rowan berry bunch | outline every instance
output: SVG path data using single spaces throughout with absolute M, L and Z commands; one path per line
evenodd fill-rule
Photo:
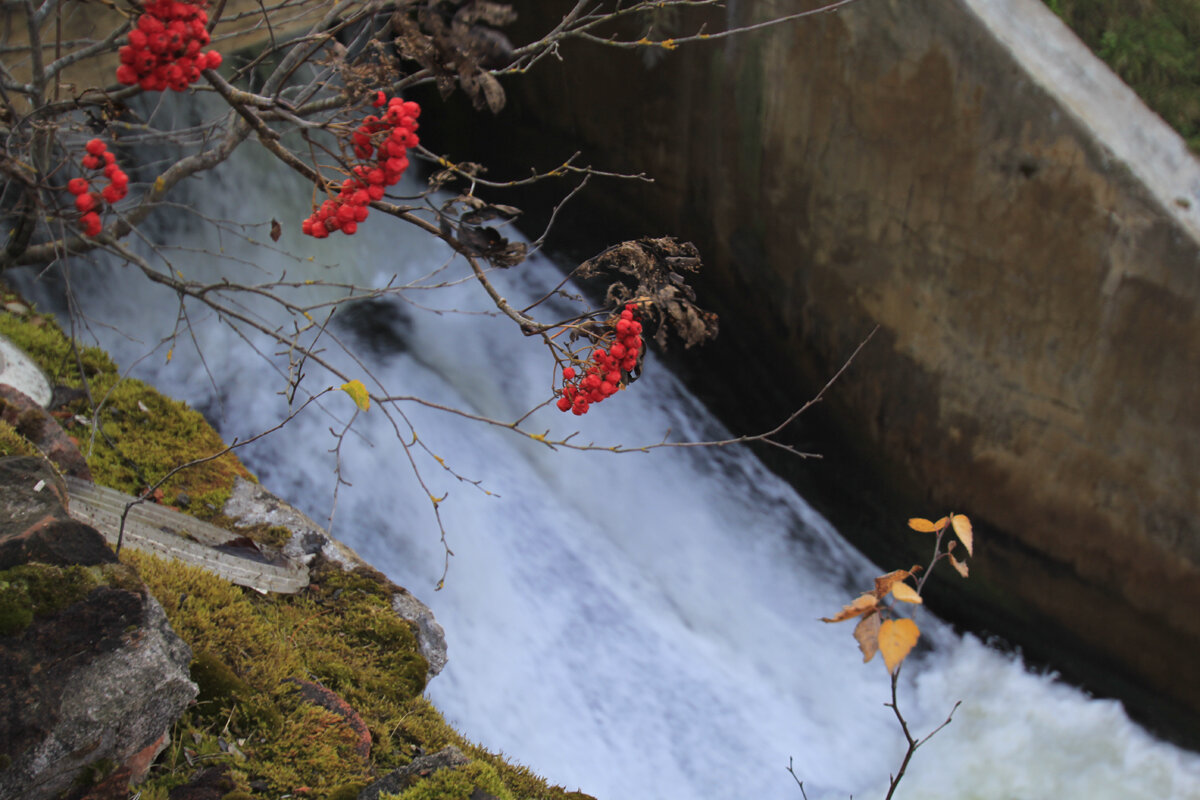
M 419 141 L 415 132 L 420 109 L 417 103 L 396 97 L 389 98 L 380 90 L 372 104 L 376 107 L 388 106 L 382 116 L 368 115 L 352 134 L 355 155 L 362 163 L 352 168 L 352 176 L 343 181 L 336 196 L 325 200 L 301 226 L 303 234 L 324 238 L 337 229 L 348 235 L 355 234 L 358 224 L 367 218 L 369 202 L 381 200 L 387 188 L 399 182 L 409 164 L 406 154 L 408 149 L 417 145 Z
M 636 318 L 636 306 L 628 303 L 612 324 L 613 336 L 607 348 L 603 346 L 607 341 L 595 346 L 579 371 L 573 366 L 564 367 L 562 374 L 563 382 L 556 405 L 563 412 L 569 411 L 578 416 L 586 413 L 592 404 L 601 402 L 623 388 L 625 376 L 635 368 L 643 345 L 641 337 L 642 325 Z
M 217 68 L 222 62 L 222 56 L 216 51 L 200 52 L 210 42 L 207 13 L 198 5 L 174 0 L 151 0 L 145 6 L 128 38 L 128 44 L 120 48 L 116 78 L 124 85 L 138 85 L 146 91 L 162 91 L 168 88 L 181 92 L 199 79 L 201 70 Z
M 84 169 L 94 171 L 102 170 L 103 175 L 109 182 L 99 193 L 91 191 L 91 183 L 88 178 L 80 177 L 72 178 L 67 185 L 68 191 L 75 197 L 74 204 L 81 214 L 80 223 L 85 234 L 89 236 L 96 236 L 102 228 L 98 211 L 101 201 L 114 205 L 128 194 L 128 175 L 117 166 L 115 156 L 103 141 L 94 137 L 85 144 L 86 153 L 80 161 Z

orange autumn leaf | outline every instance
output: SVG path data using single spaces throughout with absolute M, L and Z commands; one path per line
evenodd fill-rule
M 952 555 L 950 554 L 949 559 L 953 568 L 964 578 L 968 577 L 969 570 L 967 564 L 958 560 Z
M 874 611 L 878 605 L 878 599 L 873 593 L 864 593 L 854 600 L 851 604 L 844 606 L 842 610 L 832 618 L 820 618 L 825 622 L 829 623 L 838 622 L 857 617 L 866 613 Z
M 916 644 L 920 635 L 919 627 L 910 619 L 885 620 L 880 627 L 878 641 L 879 649 L 882 654 L 889 673 L 895 673 L 896 669 Z
M 951 523 L 959 540 L 963 543 L 969 555 L 973 555 L 973 533 L 972 526 L 969 519 L 964 515 L 956 514 L 951 516 Z
M 891 590 L 892 595 L 898 600 L 909 603 L 922 604 L 923 600 L 920 595 L 913 587 L 903 582 L 899 582 L 892 585 Z
M 869 662 L 879 650 L 879 633 L 881 625 L 881 615 L 873 611 L 864 616 L 857 625 L 854 631 L 854 636 L 858 643 L 863 656 L 863 663 Z
M 912 518 L 907 521 L 910 528 L 916 531 L 934 533 L 941 531 L 949 521 L 949 517 L 943 517 L 935 522 L 922 518 Z

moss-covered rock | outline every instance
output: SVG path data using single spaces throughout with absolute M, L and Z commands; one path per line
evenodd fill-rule
M 0 623 L 18 631 L 40 613 L 66 604 L 93 581 L 144 581 L 162 605 L 174 631 L 193 649 L 191 676 L 200 688 L 200 698 L 173 727 L 170 742 L 139 789 L 143 800 L 166 800 L 171 789 L 191 782 L 199 764 L 220 764 L 225 800 L 292 795 L 328 800 L 352 799 L 377 776 L 407 764 L 419 755 L 455 745 L 471 758 L 469 764 L 406 789 L 404 798 L 466 798 L 476 789 L 502 799 L 564 800 L 581 796 L 548 785 L 535 774 L 465 740 L 422 695 L 429 665 L 419 651 L 413 623 L 399 618 L 390 606 L 394 588 L 381 573 L 368 569 L 347 570 L 319 560 L 312 568 L 313 587 L 298 595 L 258 595 L 197 568 L 124 549 L 121 566 L 11 570 L 0 573 Z M 54 320 L 31 311 L 19 314 L 0 312 L 0 332 L 27 351 L 54 384 L 82 390 L 61 415 L 72 428 L 97 482 L 133 494 L 181 464 L 222 451 L 225 445 L 199 414 L 139 381 L 121 378 L 116 365 L 103 351 L 71 343 Z M 233 454 L 186 469 L 164 486 L 164 501 L 173 503 L 184 490 L 190 498 L 180 509 L 219 525 L 229 523 L 218 513 L 238 476 L 254 479 Z M 346 718 L 306 699 L 290 679 L 318 682 L 354 708 L 372 737 L 369 761 L 363 760 L 359 736 Z M 28 453 L 28 443 L 13 429 L 0 423 L 0 452 Z M 268 543 L 280 543 L 288 532 L 265 525 L 237 532 Z M 92 426 L 72 422 L 75 414 L 91 419 Z M 0 288 L 0 300 L 19 299 Z
M 95 586 L 108 585 L 109 580 L 102 567 L 64 566 L 30 563 L 0 571 L 0 636 L 16 636 L 37 618 L 52 616 L 73 603 L 83 599 Z
M 116 364 L 101 350 L 71 341 L 53 318 L 32 312 L 16 314 L 0 311 L 0 333 L 27 352 L 62 396 L 75 396 L 60 409 L 64 425 L 78 442 L 97 483 L 132 494 L 139 493 L 181 465 L 222 452 L 227 447 L 200 414 L 183 403 L 164 396 L 140 380 L 122 377 Z M 187 493 L 189 512 L 205 520 L 215 515 L 226 501 L 236 476 L 254 479 L 233 453 L 189 468 L 163 485 L 164 502 L 174 503 L 181 492 Z M 0 301 L 20 300 L 10 291 L 0 287 Z

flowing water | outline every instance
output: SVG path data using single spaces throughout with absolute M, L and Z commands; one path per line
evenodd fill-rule
M 887 708 L 889 680 L 881 663 L 862 664 L 849 626 L 820 623 L 880 574 L 796 494 L 742 449 L 665 449 L 646 454 L 557 452 L 502 430 L 410 402 L 403 407 L 429 454 L 414 448 L 415 466 L 440 505 L 453 556 L 442 591 L 443 550 L 428 495 L 378 407 L 360 415 L 340 451 L 343 485 L 334 510 L 334 438 L 354 409 L 349 397 L 335 393 L 241 455 L 269 488 L 321 520 L 334 512 L 334 533 L 428 603 L 446 630 L 450 661 L 427 693 L 465 735 L 532 767 L 552 781 L 606 800 L 753 800 L 802 797 L 787 768 L 790 759 L 810 798 L 882 798 L 903 751 L 901 735 Z M 1092 699 L 918 610 L 923 646 L 903 669 L 899 701 L 915 733 L 929 732 L 961 701 L 952 723 L 919 751 L 897 797 L 966 800 L 1200 798 L 1200 757 L 1153 739 L 1128 720 L 1117 702 Z M 392 393 L 417 396 L 485 416 L 510 420 L 547 398 L 552 365 L 542 346 L 492 314 L 479 287 L 465 282 L 437 290 L 414 289 L 336 317 L 330 332 L 362 355 L 362 365 L 336 354 L 333 335 L 323 340 L 331 357 L 368 382 L 368 368 Z M 286 358 L 260 336 L 247 338 L 197 305 L 188 306 L 193 331 L 165 344 L 178 319 L 176 297 L 144 281 L 131 266 L 78 263 L 71 278 L 89 331 L 131 372 L 202 409 L 229 440 L 270 427 L 285 414 Z M 170 266 L 186 275 L 249 282 L 279 278 L 390 283 L 440 283 L 463 275 L 428 238 L 374 214 L 355 237 L 316 242 L 287 231 L 280 244 L 314 260 L 296 259 L 186 221 L 182 210 L 171 228 Z M 605 444 L 722 437 L 727 433 L 650 354 L 643 379 L 581 419 L 543 408 L 530 426 Z M 308 190 L 275 178 L 260 164 L 243 162 L 205 182 L 202 212 L 215 216 L 262 208 L 292 228 L 307 212 Z M 555 265 L 538 257 L 494 278 L 510 301 L 538 295 L 559 278 Z M 27 274 L 23 289 L 44 303 L 52 302 L 53 282 Z M 303 391 L 339 383 L 309 363 Z M 935 580 L 959 580 L 948 569 Z

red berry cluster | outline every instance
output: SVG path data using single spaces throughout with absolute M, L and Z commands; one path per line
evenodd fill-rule
M 565 367 L 562 372 L 563 384 L 556 406 L 563 412 L 570 410 L 575 415 L 585 414 L 592 403 L 598 403 L 617 392 L 621 386 L 622 372 L 629 373 L 635 368 L 643 343 L 641 337 L 642 325 L 635 317 L 635 306 L 628 303 L 614 324 L 615 340 L 607 349 L 598 346 L 593 349 L 581 375 L 571 366 Z
M 181 92 L 199 79 L 201 70 L 217 68 L 222 62 L 222 56 L 216 51 L 201 52 L 201 48 L 210 42 L 207 13 L 195 4 L 173 0 L 152 0 L 146 3 L 134 29 L 129 33 L 128 44 L 119 49 L 120 64 L 116 73 L 117 80 L 124 85 L 138 84 L 146 91 L 162 91 L 168 88 Z
M 79 177 L 69 180 L 67 187 L 69 192 L 75 196 L 75 206 L 82 214 L 80 222 L 86 235 L 95 236 L 101 231 L 102 226 L 97 209 L 101 200 L 112 205 L 124 198 L 128 192 L 128 175 L 116 165 L 114 155 L 102 140 L 94 138 L 86 143 L 86 154 L 81 160 L 82 167 L 89 170 L 103 170 L 103 175 L 110 182 L 98 193 L 93 193 L 88 179 Z
M 336 197 L 325 200 L 301 226 L 302 233 L 323 239 L 337 229 L 348 235 L 355 234 L 358 224 L 368 216 L 368 202 L 382 200 L 386 188 L 399 182 L 409 163 L 406 154 L 408 148 L 416 146 L 419 140 L 415 133 L 420 109 L 417 103 L 396 97 L 389 98 L 380 90 L 372 104 L 377 107 L 388 106 L 382 117 L 370 115 L 359 125 L 352 137 L 356 157 L 365 162 L 352 168 L 353 176 L 343 181 Z

